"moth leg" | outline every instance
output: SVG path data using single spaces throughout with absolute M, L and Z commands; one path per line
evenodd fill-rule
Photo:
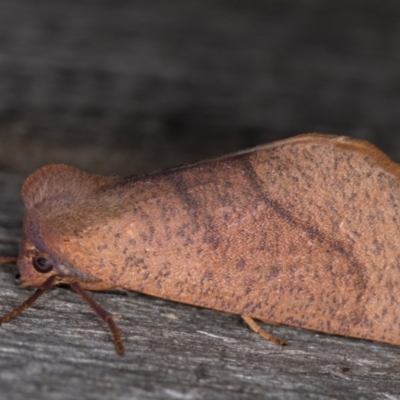
M 114 346 L 115 344 L 116 352 L 120 355 L 124 355 L 124 347 L 120 335 L 119 330 L 113 319 L 113 314 L 112 314 L 103 308 L 86 292 L 83 289 L 77 281 L 73 281 L 70 285 L 73 290 L 87 303 L 102 320 L 107 323 L 110 329 L 113 336 Z
M 22 312 L 27 309 L 41 296 L 50 290 L 51 288 L 56 282 L 59 277 L 57 275 L 53 275 L 48 278 L 31 296 L 18 307 L 13 310 L 1 318 L 0 319 L 0 324 L 5 323 L 17 316 Z
M 18 258 L 17 256 L 0 256 L 0 264 L 4 264 L 9 263 L 15 264 L 17 262 Z
M 275 343 L 276 344 L 283 346 L 287 344 L 286 341 L 283 340 L 271 334 L 259 326 L 252 317 L 243 315 L 242 316 L 243 319 L 253 331 L 259 334 L 266 339 Z

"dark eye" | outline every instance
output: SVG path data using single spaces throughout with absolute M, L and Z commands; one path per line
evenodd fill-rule
M 49 260 L 44 257 L 39 257 L 41 256 L 37 257 L 33 257 L 32 260 L 33 268 L 34 266 L 35 270 L 41 273 L 45 273 L 49 272 L 53 269 L 53 265 L 49 262 Z

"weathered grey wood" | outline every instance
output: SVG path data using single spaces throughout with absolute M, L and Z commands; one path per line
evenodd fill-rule
M 398 66 L 400 9 L 398 2 L 288 0 L 233 2 L 193 0 L 150 1 L 15 0 L 0 3 L 0 254 L 16 253 L 20 237 L 23 209 L 19 197 L 20 186 L 29 171 L 47 162 L 65 162 L 96 172 L 127 174 L 173 165 L 309 131 L 341 133 L 371 140 L 400 161 L 399 70 Z M 16 319 L 0 327 L 0 399 L 14 400 L 31 399 L 239 399 L 252 398 L 377 399 L 400 399 L 400 347 L 325 335 L 282 326 L 270 328 L 273 333 L 288 340 L 290 345 L 283 349 L 258 337 L 237 316 L 176 304 L 132 293 L 96 293 L 92 295 L 107 309 L 123 316 L 118 322 L 127 348 L 125 357 L 116 356 L 108 329 L 69 288 L 56 288 Z M 20 288 L 14 278 L 16 270 L 3 266 L 0 270 L 0 315 L 20 304 L 33 290 Z

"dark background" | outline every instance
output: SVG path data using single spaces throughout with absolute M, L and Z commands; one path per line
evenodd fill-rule
M 130 174 L 187 162 L 307 132 L 336 133 L 370 140 L 394 157 L 400 159 L 398 134 L 400 125 L 400 3 L 396 1 L 319 1 L 315 0 L 237 1 L 160 1 L 17 0 L 0 4 L 0 167 L 27 171 L 49 162 L 66 162 L 97 172 Z
M 136 1 L 116 0 L 17 0 L 0 2 L 0 254 L 16 253 L 20 239 L 23 208 L 19 198 L 20 186 L 29 172 L 48 162 L 65 162 L 93 172 L 128 175 L 190 162 L 306 132 L 334 133 L 370 140 L 400 162 L 400 3 L 396 0 L 276 0 L 272 1 L 142 0 Z M 123 359 L 115 355 L 108 330 L 69 289 L 57 288 L 17 319 L 0 327 L 0 399 L 25 399 L 217 399 L 274 398 L 353 399 L 399 398 L 400 347 L 326 335 L 283 326 L 271 328 L 274 333 L 290 342 L 285 350 L 265 341 L 246 328 L 238 316 L 168 302 L 134 294 L 98 293 L 92 295 L 107 309 L 124 315 L 118 322 L 128 351 Z M 13 268 L 0 269 L 1 314 L 20 304 L 33 291 L 16 286 Z

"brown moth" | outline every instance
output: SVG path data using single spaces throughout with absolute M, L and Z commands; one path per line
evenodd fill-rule
M 334 334 L 367 339 L 400 345 L 400 166 L 368 142 L 330 135 L 307 134 L 211 160 L 147 175 L 124 178 L 92 175 L 66 165 L 47 165 L 28 177 L 21 190 L 25 205 L 24 234 L 17 263 L 23 286 L 36 285 L 40 288 L 31 298 L 0 320 L 4 323 L 31 305 L 33 301 L 52 286 L 61 283 L 69 284 L 110 326 L 118 354 L 123 354 L 123 345 L 111 314 L 100 307 L 85 291 L 123 288 L 175 301 L 242 315 L 254 330 L 280 344 L 285 343 L 260 329 L 254 318 Z

